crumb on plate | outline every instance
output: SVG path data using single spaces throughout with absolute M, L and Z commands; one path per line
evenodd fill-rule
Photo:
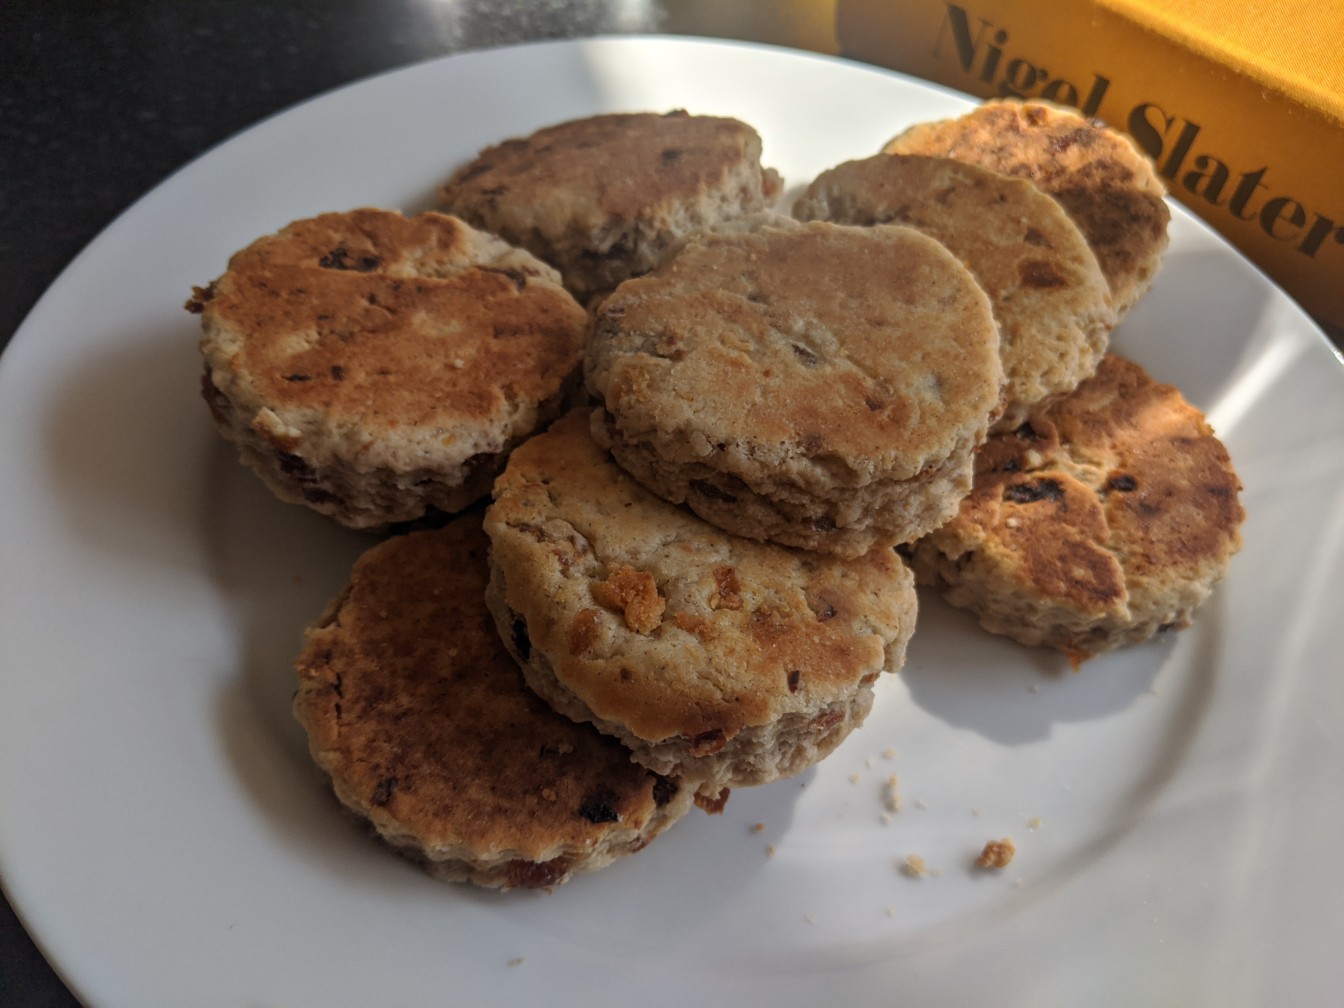
M 977 866 L 983 869 L 1003 869 L 1011 863 L 1016 853 L 1016 847 L 1011 838 L 1006 837 L 986 842 L 976 862 Z

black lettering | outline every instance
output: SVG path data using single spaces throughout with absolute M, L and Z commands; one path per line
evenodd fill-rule
M 972 38 L 969 17 L 965 9 L 949 2 L 947 6 L 947 17 L 943 23 L 944 31 L 940 29 L 933 51 L 934 56 L 941 58 L 944 54 L 944 40 L 947 34 L 951 36 L 957 62 L 965 72 L 971 73 L 986 32 L 995 26 L 981 18 L 979 29 Z M 1007 32 L 999 28 L 994 34 L 981 76 L 987 82 L 991 80 L 997 68 L 998 61 L 1002 54 L 1001 46 L 1007 41 Z
M 1253 213 L 1242 213 L 1257 188 L 1263 188 L 1261 181 L 1268 170 L 1266 166 L 1253 171 L 1243 173 L 1237 187 L 1229 201 L 1229 210 L 1233 216 L 1241 220 L 1251 220 Z
M 1174 180 L 1201 129 L 1199 125 L 1186 120 L 1171 152 L 1161 170 L 1162 176 L 1169 180 Z
M 1160 107 L 1150 103 L 1141 103 L 1132 109 L 1127 121 L 1127 131 L 1144 152 L 1151 158 L 1158 159 L 1163 151 L 1165 135 L 1175 121 L 1174 117 L 1166 115 Z M 1163 124 L 1160 130 L 1149 116 L 1153 112 Z
M 1045 71 L 1039 69 L 1025 59 L 1012 59 L 1007 66 L 1004 81 L 999 87 L 1000 96 L 1024 98 L 1040 81 L 1045 80 L 1048 75 Z
M 1306 223 L 1306 212 L 1300 203 L 1288 197 L 1276 197 L 1266 201 L 1259 214 L 1260 226 L 1268 236 L 1277 240 L 1293 240 L 1296 236 L 1296 232 Z M 1282 234 L 1277 231 L 1279 223 L 1288 223 L 1293 229 L 1293 234 Z
M 1095 117 L 1098 113 L 1102 99 L 1110 83 L 1110 79 L 1094 73 L 1093 83 L 1080 110 L 1083 115 L 1090 118 Z
M 1000 30 L 995 33 L 993 43 L 988 48 L 984 66 L 980 75 L 982 80 L 987 83 L 991 81 L 996 74 L 999 61 L 1002 56 L 1002 45 L 1007 41 L 1007 31 Z
M 1069 81 L 1058 78 L 1049 82 L 1041 92 L 1041 97 L 1047 100 L 1071 106 L 1077 107 L 1079 99 L 1077 90 Z
M 1344 227 L 1338 227 L 1334 221 L 1317 213 L 1316 218 L 1308 232 L 1301 242 L 1297 247 L 1297 251 L 1301 252 L 1309 257 L 1314 257 L 1324 239 L 1332 233 L 1337 243 L 1344 244 Z
M 1196 169 L 1186 173 L 1182 179 L 1182 184 L 1190 193 L 1201 196 L 1212 205 L 1221 205 L 1222 192 L 1230 177 L 1230 172 L 1226 165 L 1217 158 L 1206 155 L 1198 155 L 1193 162 Z

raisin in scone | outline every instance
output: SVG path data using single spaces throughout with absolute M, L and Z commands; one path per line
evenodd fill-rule
M 487 543 L 477 514 L 467 514 L 441 529 L 394 537 L 370 549 L 356 562 L 348 586 L 308 631 L 297 664 L 299 683 L 293 710 L 306 730 L 311 753 L 343 804 L 397 851 L 423 864 L 434 877 L 494 887 L 548 888 L 637 852 L 690 808 L 692 790 L 634 764 L 620 743 L 552 711 L 527 688 L 516 664 L 502 646 L 484 602 Z
M 864 228 L 817 222 L 779 226 L 764 220 L 755 230 L 701 234 L 650 275 L 627 281 L 600 305 L 585 367 L 587 385 L 604 410 L 594 416 L 594 436 L 647 488 L 737 535 L 846 556 L 860 556 L 878 543 L 898 543 L 918 537 L 949 518 L 970 486 L 973 454 L 1001 409 L 1002 376 L 998 332 L 987 297 L 968 270 L 941 243 L 911 228 L 883 225 Z
M 455 513 L 485 496 L 510 447 L 562 412 L 577 384 L 587 325 L 587 314 L 562 287 L 554 270 L 529 254 L 445 214 L 428 213 L 408 218 L 390 210 L 363 209 L 300 220 L 234 254 L 225 273 L 187 303 L 202 320 L 203 394 L 222 434 L 279 498 L 310 507 L 352 528 L 379 529 L 437 512 Z
M 913 578 L 893 549 L 883 547 L 849 561 L 735 537 L 646 491 L 591 439 L 587 411 L 577 409 L 516 450 L 499 480 L 484 524 L 491 541 L 488 605 L 531 687 L 559 711 L 620 739 L 640 763 L 661 774 L 682 778 L 704 795 L 796 774 L 831 752 L 867 716 L 877 678 L 901 667 L 917 614 Z
M 1057 648 L 1076 664 L 1105 650 L 1145 640 L 1160 630 L 1184 628 L 1224 574 L 1241 541 L 1240 483 L 1225 449 L 1197 410 L 1173 387 L 1156 382 L 1135 364 L 1110 353 L 1093 376 L 1070 395 L 1035 413 L 1015 431 L 996 433 L 978 456 L 974 488 L 953 520 L 912 546 L 911 562 L 921 583 L 935 586 L 952 604 L 972 611 L 986 629 L 1026 644 Z
M 1165 188 L 1152 163 L 1126 135 L 1073 110 L 1042 101 L 990 100 L 958 118 L 914 125 L 887 143 L 884 153 L 947 156 L 1030 180 L 1061 203 L 1086 236 L 1109 283 L 1117 314 L 1122 317 L 1150 288 L 1167 245 L 1170 211 L 1164 200 Z
M 735 119 L 689 114 L 679 109 L 665 114 L 641 113 L 599 115 L 565 122 L 487 148 L 456 171 L 440 190 L 442 205 L 450 211 L 531 251 L 560 270 L 568 287 L 584 301 L 654 267 L 677 240 L 699 229 L 769 208 L 782 187 L 777 173 L 761 166 L 761 140 L 753 128 Z
M 1095 371 L 1116 321 L 1109 286 L 1085 237 L 1057 202 L 1028 181 L 950 158 L 884 154 L 831 167 L 814 180 L 792 209 L 799 220 L 824 220 L 851 225 L 898 224 L 913 227 L 935 238 L 966 264 L 989 298 L 999 325 L 1001 357 L 1006 377 L 1005 411 L 997 426 L 1015 427 L 1033 407 L 1071 390 Z

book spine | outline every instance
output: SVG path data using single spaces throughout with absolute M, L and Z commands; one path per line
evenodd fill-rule
M 1344 115 L 1268 86 L 1097 0 L 837 0 L 834 32 L 842 55 L 908 73 L 980 97 L 1040 98 L 1072 106 L 1128 133 L 1151 158 L 1174 196 L 1238 247 L 1333 333 L 1344 331 Z

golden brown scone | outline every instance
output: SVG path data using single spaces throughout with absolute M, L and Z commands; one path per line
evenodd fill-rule
M 347 588 L 308 630 L 297 664 L 299 683 L 293 710 L 306 730 L 313 758 L 329 778 L 338 798 L 394 848 L 420 862 L 436 877 L 495 887 L 548 888 L 639 850 L 690 808 L 691 790 L 631 763 L 628 752 L 615 741 L 555 713 L 528 690 L 517 667 L 502 646 L 484 602 L 487 543 L 477 514 L 468 514 L 441 529 L 394 537 L 372 548 L 357 561 Z
M 187 304 L 202 315 L 203 393 L 222 434 L 280 499 L 306 505 L 350 527 L 377 529 L 436 511 L 454 513 L 485 496 L 510 447 L 561 412 L 577 381 L 587 324 L 586 313 L 561 286 L 554 270 L 524 252 L 446 215 L 430 213 L 408 218 L 392 211 L 361 209 L 298 221 L 232 256 L 227 272 Z
M 1059 201 L 1087 238 L 1110 285 L 1117 316 L 1123 316 L 1150 287 L 1168 242 L 1169 209 L 1164 201 L 1165 189 L 1151 162 L 1127 136 L 1073 110 L 1040 101 L 990 100 L 962 117 L 912 126 L 885 145 L 884 153 L 946 156 L 977 164 L 1005 174 L 1027 178 Z
M 912 540 L 949 518 L 970 486 L 972 455 L 1001 406 L 1002 373 L 996 325 L 986 295 L 963 265 L 940 244 L 913 229 L 891 226 L 859 228 L 820 222 L 782 226 L 763 220 L 755 230 L 698 235 L 654 273 L 626 282 L 600 306 L 585 368 L 588 388 L 605 409 L 595 420 L 594 434 L 624 468 L 657 494 L 738 535 L 847 556 L 860 556 L 878 543 Z
M 645 113 L 600 115 L 566 122 L 487 148 L 456 172 L 440 189 L 441 202 L 450 211 L 531 251 L 560 270 L 568 287 L 584 301 L 658 265 L 670 246 L 690 232 L 769 207 L 782 187 L 775 171 L 761 168 L 761 139 L 750 126 L 730 118 L 690 115 L 679 109 L 665 114 Z
M 1027 644 L 1057 647 L 1076 664 L 1102 651 L 1146 639 L 1160 630 L 1184 628 L 1220 579 L 1241 543 L 1240 484 L 1226 451 L 1199 413 L 1173 387 L 1154 382 L 1139 366 L 1110 353 L 1093 376 L 1070 395 L 1034 414 L 1017 431 L 995 434 L 977 458 L 975 487 L 954 519 L 913 546 L 911 562 L 921 583 L 933 585 L 953 604 L 974 612 L 984 628 Z
M 877 676 L 900 668 L 916 617 L 913 579 L 893 549 L 881 547 L 851 562 L 731 536 L 644 490 L 591 440 L 587 412 L 578 409 L 516 450 L 498 481 L 485 524 L 492 546 L 488 603 L 530 686 L 561 712 L 620 738 L 639 762 L 661 773 L 681 777 L 711 796 L 722 788 L 762 783 L 799 772 L 831 752 L 868 713 Z
M 793 206 L 799 220 L 824 220 L 851 225 L 898 224 L 913 227 L 941 242 L 969 268 L 989 298 L 999 325 L 1001 356 L 1006 377 L 1005 411 L 997 427 L 1014 428 L 1034 406 L 1073 389 L 1092 373 L 1105 350 L 1115 321 L 1109 287 L 1084 236 L 1058 203 L 1028 181 L 950 158 L 884 154 L 844 163 L 822 173 Z

